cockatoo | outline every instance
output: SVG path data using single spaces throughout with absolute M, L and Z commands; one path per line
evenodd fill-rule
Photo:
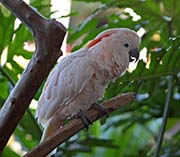
M 79 113 L 84 113 L 100 98 L 102 98 L 104 91 L 110 80 L 113 80 L 124 73 L 128 67 L 129 63 L 133 61 L 137 61 L 139 56 L 138 48 L 141 40 L 139 36 L 132 30 L 125 28 L 114 28 L 106 30 L 101 33 L 84 48 L 72 53 L 61 60 L 55 67 L 51 72 L 46 82 L 38 103 L 38 106 L 36 112 L 36 117 L 38 118 L 38 122 L 42 124 L 45 127 L 41 141 L 45 140 L 49 136 L 55 131 L 62 126 L 67 118 L 78 114 Z

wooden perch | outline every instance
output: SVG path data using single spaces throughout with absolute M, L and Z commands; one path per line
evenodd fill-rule
M 61 144 L 69 138 L 81 130 L 85 127 L 81 120 L 79 119 L 73 119 L 67 124 L 60 128 L 52 135 L 45 141 L 41 143 L 30 152 L 23 156 L 26 157 L 43 157 L 49 153 L 60 144 Z M 133 93 L 127 93 L 115 97 L 103 103 L 103 104 L 109 112 L 109 113 L 116 110 L 125 105 L 129 103 L 135 99 L 135 94 Z M 87 113 L 89 119 L 93 122 L 105 116 L 105 113 L 103 113 L 96 109 L 92 108 Z
M 0 112 L 0 155 L 3 150 L 11 135 L 17 126 L 19 122 L 23 116 L 31 101 L 35 94 L 39 88 L 42 82 L 47 76 L 53 66 L 56 62 L 60 55 L 62 55 L 60 48 L 62 44 L 66 31 L 65 27 L 61 24 L 54 20 L 48 20 L 38 13 L 31 7 L 25 3 L 21 0 L 0 0 L 1 3 L 6 7 L 17 17 L 30 29 L 33 34 L 35 38 L 36 46 L 36 50 L 29 64 L 23 73 L 20 80 L 18 82 L 4 104 Z

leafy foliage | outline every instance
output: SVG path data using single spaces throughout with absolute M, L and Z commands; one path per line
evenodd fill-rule
M 146 55 L 147 59 L 139 61 L 136 68 L 133 72 L 127 72 L 124 76 L 119 78 L 114 82 L 111 81 L 101 101 L 104 101 L 121 93 L 132 91 L 137 92 L 137 97 L 136 101 L 112 114 L 102 126 L 100 122 L 95 123 L 91 126 L 89 131 L 83 131 L 76 135 L 59 147 L 57 155 L 65 156 L 111 156 L 115 156 L 124 157 L 128 156 L 139 157 L 152 156 L 155 151 L 158 134 L 168 90 L 169 79 L 171 76 L 173 81 L 169 114 L 163 142 L 159 156 L 180 156 L 179 147 L 180 149 L 180 131 L 174 133 L 171 131 L 173 127 L 178 127 L 180 114 L 178 111 L 180 110 L 180 64 L 179 60 L 180 56 L 180 23 L 179 19 L 180 13 L 180 1 L 176 0 L 169 1 L 165 0 L 131 0 L 127 1 L 111 0 L 98 0 L 101 4 L 98 9 L 94 10 L 76 29 L 69 28 L 68 44 L 74 44 L 75 41 L 80 40 L 80 44 L 74 46 L 73 50 L 83 47 L 88 41 L 92 39 L 100 32 L 108 28 L 123 27 L 127 27 L 137 31 L 145 31 L 142 37 L 141 54 L 147 50 Z M 0 61 L 0 105 L 1 107 L 15 83 L 24 69 L 19 62 L 14 59 L 15 56 L 21 56 L 26 59 L 30 59 L 33 53 L 24 49 L 24 42 L 33 42 L 32 36 L 22 23 L 14 30 L 16 18 L 9 13 L 1 4 L 0 7 L 0 58 L 2 62 L 3 55 L 7 49 L 7 60 L 3 65 Z M 15 140 L 22 146 L 23 150 L 28 151 L 38 144 L 41 134 L 41 130 L 33 117 L 34 113 L 34 109 L 29 109 L 22 120 L 14 133 Z M 32 0 L 31 4 L 44 15 L 48 17 L 51 15 L 50 10 L 50 1 L 43 2 L 36 0 Z M 13 150 L 10 143 L 5 150 L 3 156 L 20 156 Z M 80 1 L 91 3 L 98 2 L 93 0 L 73 0 L 80 3 Z M 38 99 L 40 90 L 34 98 Z M 109 12 L 110 8 L 114 11 Z

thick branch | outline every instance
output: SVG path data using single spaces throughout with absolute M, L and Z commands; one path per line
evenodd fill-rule
M 37 11 L 30 6 L 28 5 L 23 1 L 21 0 L 0 0 L 1 3 L 6 7 L 17 17 L 18 17 L 33 33 L 34 29 L 38 29 L 38 26 L 45 24 L 44 23 L 45 18 L 37 12 L 35 12 Z M 43 28 L 39 28 L 40 30 Z
M 78 119 L 74 119 L 58 130 L 51 136 L 45 141 L 42 143 L 41 143 L 30 152 L 25 155 L 24 157 L 43 157 L 53 150 L 55 148 L 60 144 L 61 144 L 69 138 L 84 128 L 84 124 Z M 129 103 L 135 99 L 135 94 L 133 93 L 127 93 L 118 96 L 103 103 L 103 104 L 107 109 L 109 112 L 109 113 L 116 110 Z M 87 113 L 89 119 L 93 122 L 105 116 L 105 113 L 103 113 L 96 109 L 92 108 Z
M 0 2 L 6 6 L 15 16 L 19 17 L 22 22 L 24 22 L 33 33 L 35 37 L 36 45 L 36 51 L 30 62 L 28 66 L 23 73 L 21 78 L 16 85 L 3 106 L 0 112 L 0 153 L 2 152 L 8 140 L 19 122 L 24 114 L 36 92 L 40 86 L 42 82 L 47 76 L 49 72 L 61 54 L 60 48 L 66 31 L 63 25 L 54 20 L 48 20 L 43 17 L 32 8 L 20 0 L 0 0 Z

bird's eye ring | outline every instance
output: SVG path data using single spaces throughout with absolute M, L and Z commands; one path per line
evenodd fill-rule
M 125 42 L 124 47 L 128 48 L 130 46 L 128 45 L 130 44 L 126 43 Z

